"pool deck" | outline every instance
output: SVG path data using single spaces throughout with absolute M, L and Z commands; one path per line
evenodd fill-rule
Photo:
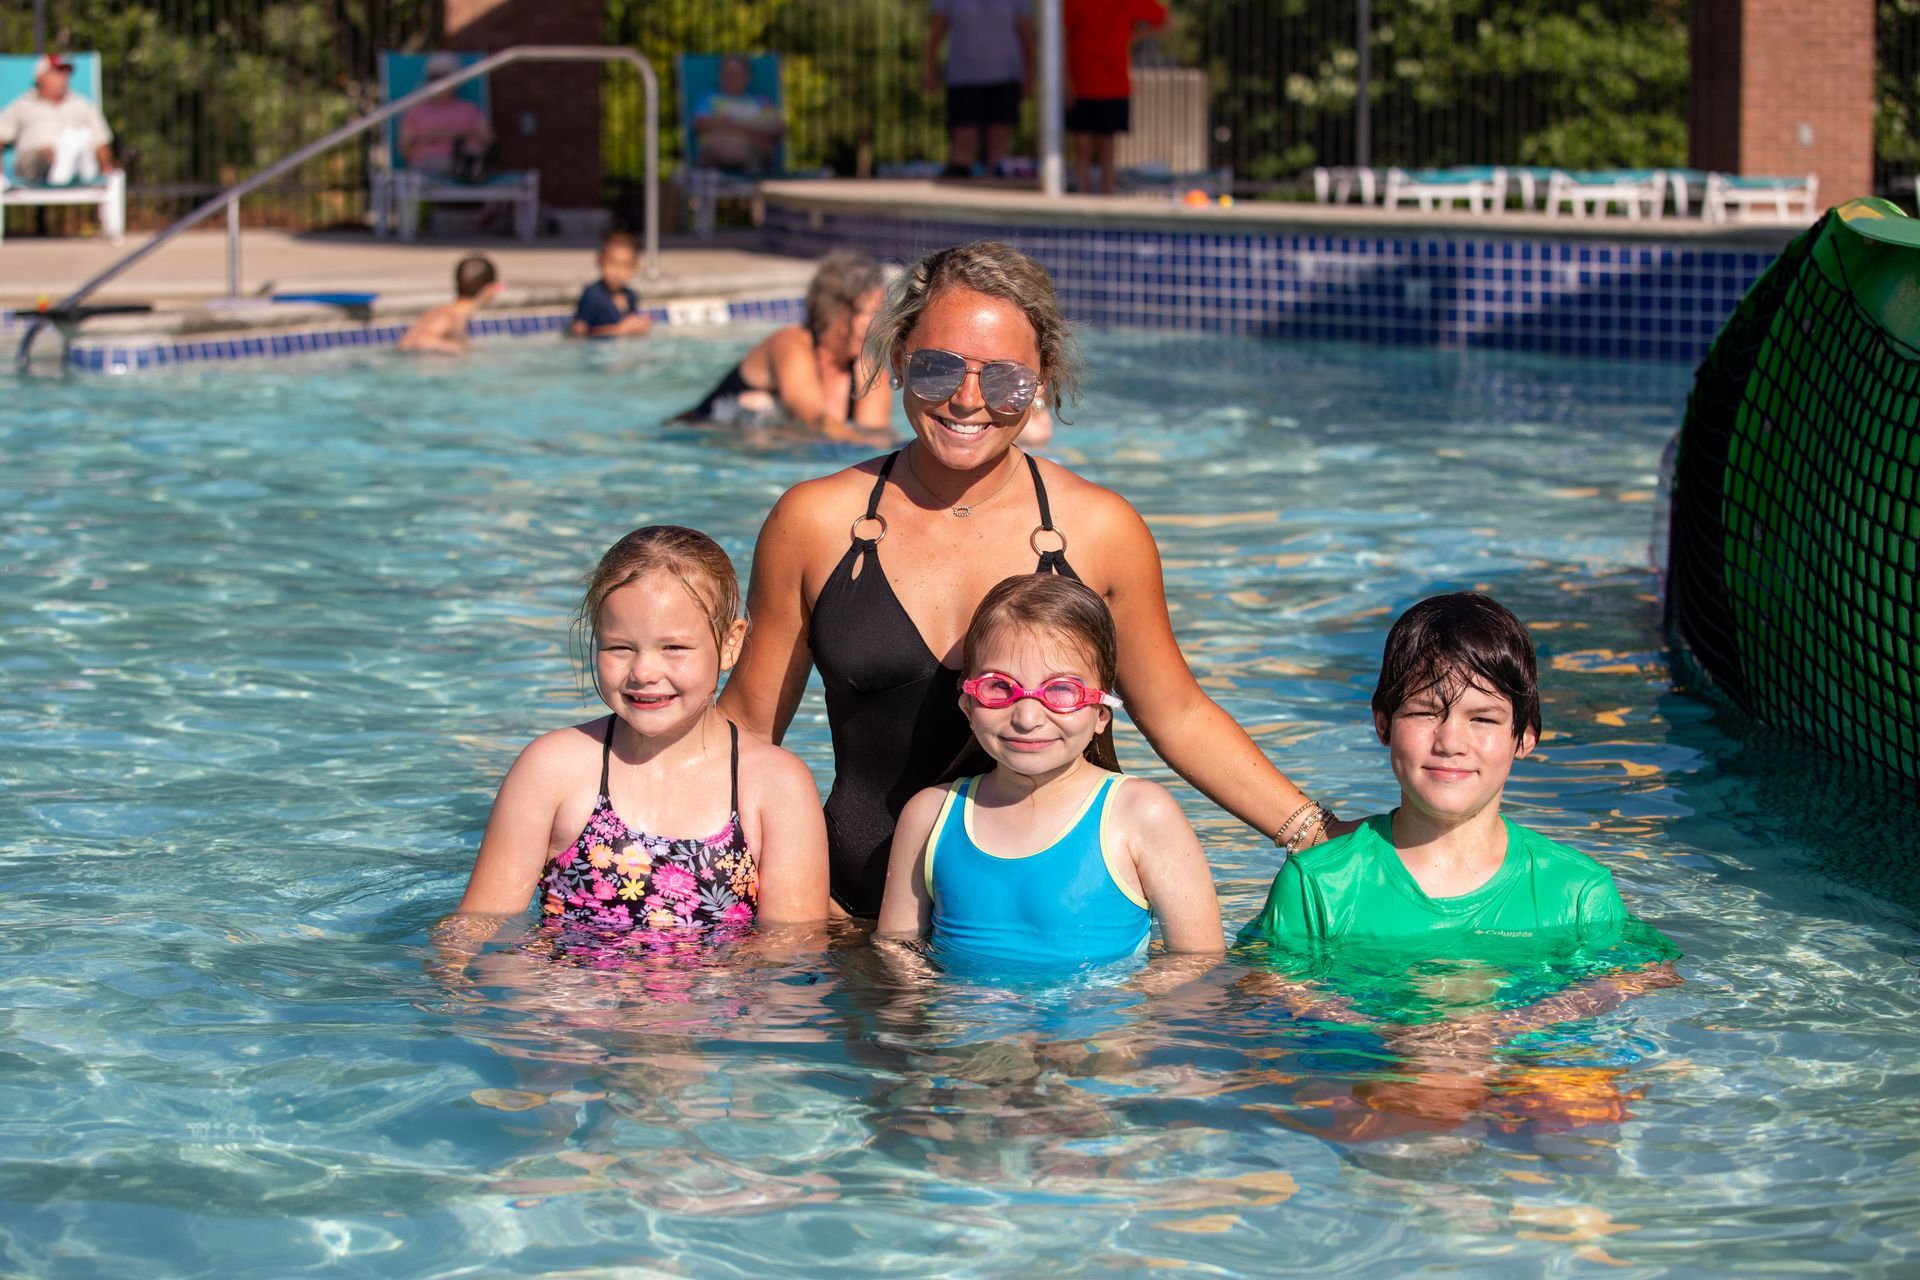
M 201 333 L 303 324 L 340 314 L 332 308 L 269 303 L 265 295 L 276 292 L 377 292 L 374 316 L 397 321 L 450 298 L 452 266 L 467 253 L 484 253 L 496 263 L 504 285 L 497 307 L 511 310 L 571 308 L 582 287 L 595 278 L 593 240 L 541 240 L 531 245 L 500 238 L 425 238 L 406 244 L 351 232 L 295 233 L 249 229 L 241 240 L 241 301 L 227 300 L 225 231 L 190 232 L 158 250 L 88 299 L 95 304 L 151 303 L 153 314 L 97 317 L 84 325 L 86 334 Z M 710 240 L 670 238 L 663 242 L 659 279 L 635 278 L 634 287 L 651 303 L 690 298 L 793 298 L 804 293 L 814 263 L 757 251 L 758 233 L 723 233 Z M 56 303 L 145 239 L 134 234 L 118 249 L 101 239 L 10 237 L 0 244 L 0 306 L 25 315 L 43 302 Z

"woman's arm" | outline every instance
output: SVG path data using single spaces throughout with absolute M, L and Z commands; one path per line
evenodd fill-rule
M 1124 839 L 1143 892 L 1161 928 L 1167 951 L 1215 954 L 1225 951 L 1219 908 L 1210 869 L 1193 830 L 1173 797 L 1162 787 L 1146 780 L 1130 779 L 1116 799 Z
M 756 542 L 748 596 L 748 615 L 752 622 L 743 652 L 730 675 L 718 704 L 728 718 L 758 737 L 777 745 L 782 739 L 802 695 L 812 661 L 806 636 L 812 603 L 806 596 L 805 568 L 821 524 L 810 513 L 812 486 L 802 485 L 788 491 L 773 505 Z
M 826 829 L 817 786 L 807 766 L 795 755 L 762 743 L 754 755 L 760 842 L 758 856 L 759 888 L 758 921 L 771 925 L 820 921 L 828 916 L 828 861 Z
M 930 933 L 932 902 L 926 883 L 926 845 L 948 791 L 944 786 L 920 790 L 906 805 L 896 826 L 889 858 L 887 880 L 874 937 L 921 938 Z
M 773 380 L 772 389 L 785 413 L 795 421 L 818 428 L 840 419 L 838 413 L 829 413 L 825 404 L 813 337 L 803 326 L 791 326 L 776 333 L 770 340 L 768 358 Z
M 465 893 L 456 909 L 458 913 L 510 915 L 525 910 L 551 848 L 557 808 L 569 775 L 565 767 L 567 753 L 561 749 L 561 731 L 538 738 L 519 755 L 499 788 Z
M 1211 800 L 1270 838 L 1308 800 L 1303 791 L 1270 763 L 1243 729 L 1199 687 L 1178 647 L 1168 613 L 1157 543 L 1138 513 L 1115 496 L 1116 511 L 1099 532 L 1104 557 L 1112 571 L 1107 597 L 1119 635 L 1119 684 L 1130 715 L 1161 759 Z

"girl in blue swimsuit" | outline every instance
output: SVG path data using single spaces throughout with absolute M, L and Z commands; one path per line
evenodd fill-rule
M 572 932 L 625 933 L 818 920 L 826 915 L 826 840 L 817 788 L 806 766 L 787 751 L 740 732 L 714 706 L 721 673 L 733 667 L 745 634 L 737 580 L 725 551 L 704 534 L 675 526 L 654 526 L 631 532 L 607 552 L 590 580 L 575 629 L 591 646 L 596 689 L 613 714 L 546 734 L 524 749 L 502 783 L 459 912 L 498 917 L 523 911 L 538 885 L 542 921 Z
M 1113 617 L 1099 595 L 1067 576 L 1040 573 L 1006 579 L 986 594 L 964 637 L 959 706 L 972 732 L 974 753 L 954 767 L 957 774 L 988 771 L 918 792 L 905 806 L 894 835 L 877 934 L 904 938 L 930 936 L 944 958 L 1012 966 L 1075 967 L 1108 963 L 1138 954 L 1147 943 L 1150 918 L 1158 918 L 1168 951 L 1218 954 L 1225 948 L 1211 874 L 1194 833 L 1165 788 L 1119 774 L 1111 733 L 1118 646 Z

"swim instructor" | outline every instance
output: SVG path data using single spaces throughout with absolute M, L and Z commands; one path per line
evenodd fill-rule
M 971 736 L 957 694 L 961 641 L 977 604 L 1003 578 L 1036 571 L 1076 577 L 1105 598 L 1119 627 L 1119 688 L 1133 719 L 1161 758 L 1213 801 L 1283 844 L 1301 848 L 1325 838 L 1331 817 L 1270 764 L 1243 730 L 1194 681 L 1171 630 L 1156 542 L 1140 515 L 1120 496 L 1018 448 L 1017 439 L 1043 396 L 1058 406 L 1075 387 L 1077 352 L 1045 269 L 1007 244 L 983 242 L 936 251 L 906 272 L 869 330 L 865 364 L 900 389 L 914 440 L 897 452 L 793 486 L 774 504 L 756 543 L 749 596 L 753 628 L 720 702 L 733 721 L 777 744 L 793 717 L 812 665 L 822 672 L 836 774 L 827 805 L 832 898 L 852 916 L 874 916 L 879 909 L 893 828 L 904 802 L 947 770 Z

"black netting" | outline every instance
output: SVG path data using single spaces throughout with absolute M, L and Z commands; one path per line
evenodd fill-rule
M 1699 371 L 1675 461 L 1668 590 L 1669 627 L 1704 672 L 1744 711 L 1847 759 L 1863 762 L 1920 783 L 1920 617 L 1916 599 L 1920 549 L 1920 354 L 1879 326 L 1854 298 L 1838 248 L 1822 242 L 1839 231 L 1829 216 L 1792 244 L 1731 318 Z

